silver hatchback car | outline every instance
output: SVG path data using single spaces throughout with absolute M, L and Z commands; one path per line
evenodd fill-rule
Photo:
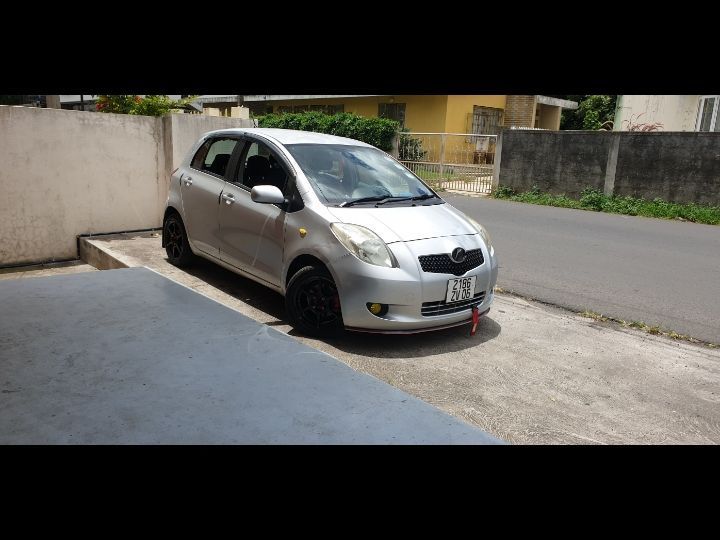
M 451 206 L 419 178 L 387 153 L 357 140 L 309 132 L 278 129 L 248 128 L 207 132 L 191 150 L 180 167 L 173 172 L 164 220 L 162 242 L 170 262 L 183 267 L 198 255 L 283 294 L 290 323 L 304 334 L 329 337 L 345 330 L 386 333 L 409 333 L 440 329 L 471 323 L 489 310 L 497 277 L 498 262 L 487 231 L 478 223 Z

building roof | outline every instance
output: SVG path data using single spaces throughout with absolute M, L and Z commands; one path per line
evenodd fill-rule
M 243 100 L 249 102 L 275 101 L 288 100 L 293 100 L 322 99 L 351 98 L 362 97 L 377 97 L 374 95 L 243 95 Z
M 567 109 L 578 109 L 578 103 L 574 101 L 567 100 L 540 95 L 535 95 L 537 103 L 552 106 L 556 106 Z

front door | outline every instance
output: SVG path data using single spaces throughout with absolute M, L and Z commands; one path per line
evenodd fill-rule
M 184 221 L 188 235 L 196 248 L 204 252 L 217 257 L 219 252 L 218 223 L 218 212 L 221 192 L 225 186 L 225 175 L 230 158 L 238 143 L 238 139 L 226 138 L 212 138 L 205 142 L 197 151 L 191 163 L 190 168 L 183 172 L 180 179 Z
M 229 264 L 242 269 L 275 286 L 280 286 L 284 250 L 285 212 L 276 205 L 256 203 L 250 199 L 250 190 L 257 185 L 275 185 L 285 194 L 288 176 L 287 172 L 272 150 L 262 142 L 248 141 L 239 162 L 235 175 L 225 185 L 220 206 L 219 216 L 220 258 Z

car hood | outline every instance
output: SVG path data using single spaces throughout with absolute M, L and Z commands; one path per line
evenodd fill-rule
M 348 224 L 355 224 L 368 228 L 381 237 L 383 241 L 389 244 L 394 242 L 419 240 L 439 237 L 475 234 L 479 233 L 464 217 L 460 212 L 445 202 L 444 204 L 408 207 L 352 207 L 348 208 L 328 207 L 329 212 L 339 221 Z

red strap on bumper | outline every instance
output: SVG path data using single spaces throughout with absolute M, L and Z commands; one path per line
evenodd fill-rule
M 472 311 L 472 326 L 470 334 L 470 336 L 474 336 L 479 322 L 480 317 L 479 314 L 479 310 L 477 306 L 473 306 Z

